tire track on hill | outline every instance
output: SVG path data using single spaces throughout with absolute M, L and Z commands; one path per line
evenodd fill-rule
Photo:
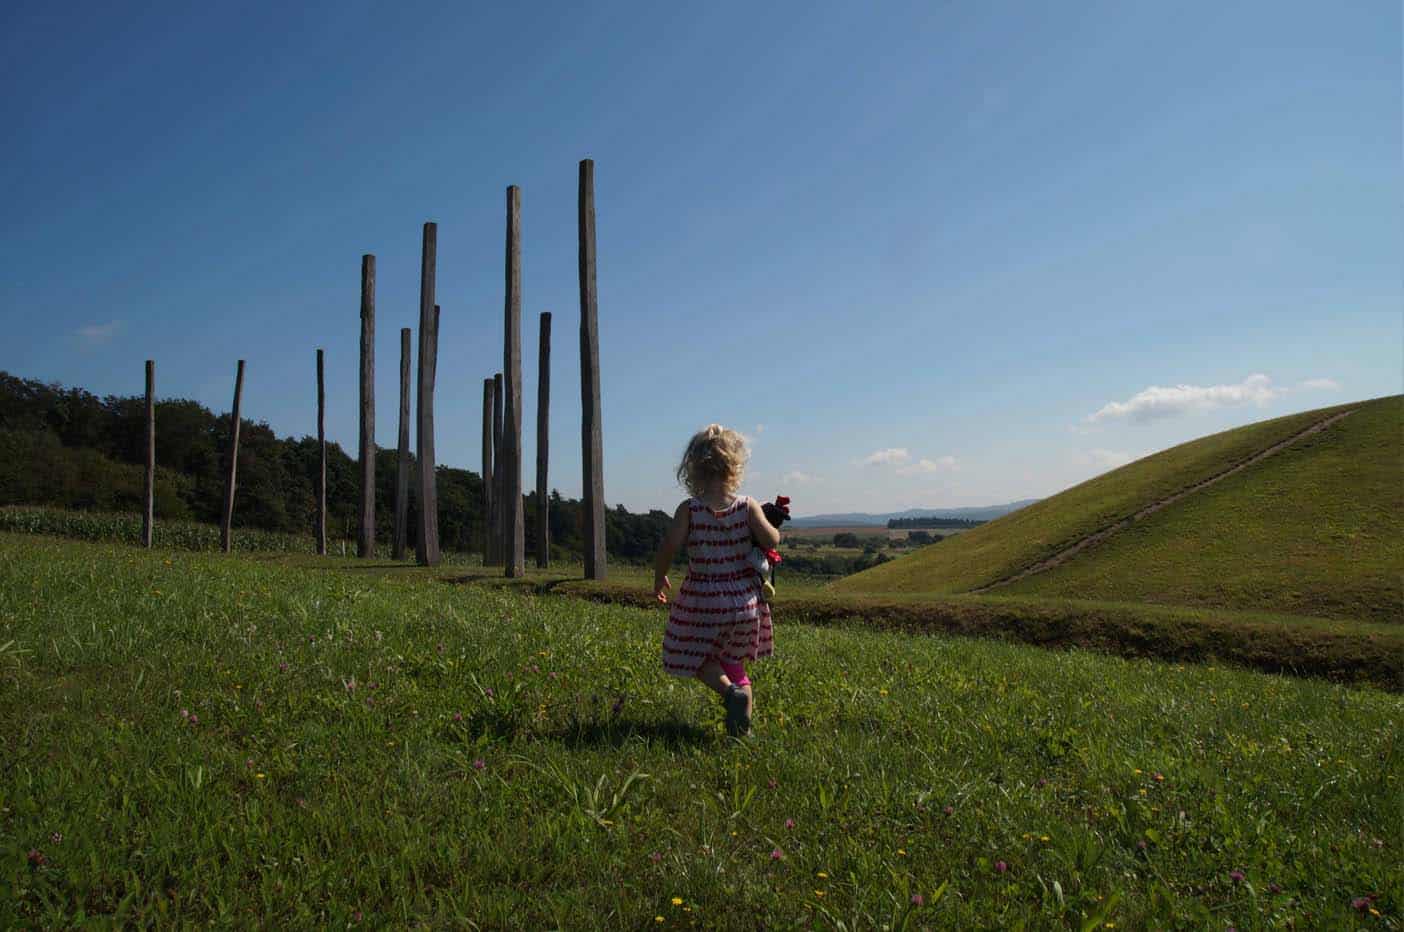
M 1136 522 L 1253 465 L 1310 436 L 1323 430 L 1357 410 L 1351 409 L 1333 415 L 1311 425 L 1302 431 L 1264 449 L 1234 466 L 1181 490 L 1071 544 L 1051 556 L 1009 576 L 968 591 L 977 594 L 1019 581 L 1027 577 L 1058 567 L 1082 551 L 1102 542 Z

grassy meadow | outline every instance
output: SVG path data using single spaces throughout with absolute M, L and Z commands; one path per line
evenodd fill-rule
M 351 569 L 341 561 L 207 554 L 0 534 L 0 926 L 65 927 L 86 924 L 624 928 L 806 926 L 825 928 L 1398 928 L 1403 920 L 1404 697 L 1383 692 L 1207 665 L 1182 665 L 972 640 L 790 622 L 778 615 L 777 657 L 755 666 L 758 718 L 752 741 L 725 739 L 719 706 L 700 687 L 661 674 L 659 613 L 557 597 L 528 586 L 443 584 L 447 570 Z
M 1400 429 L 1404 422 L 1404 397 L 1367 404 L 1332 427 L 1136 523 L 1068 563 L 996 590 L 1003 593 L 1238 608 L 1272 607 L 1280 611 L 1309 616 L 1404 622 L 1404 473 L 1401 469 Z
M 1220 472 L 1338 412 L 1354 407 L 1391 406 L 1397 412 L 1400 400 L 1396 397 L 1308 411 L 1252 424 L 1194 440 L 1119 468 L 899 560 L 847 578 L 835 584 L 836 591 L 848 593 L 912 593 L 947 594 L 968 591 L 1001 579 L 1054 554 L 1066 546 L 1153 503 Z M 1329 490 L 1350 496 L 1364 492 L 1338 482 Z M 1273 459 L 1244 472 L 1255 475 L 1273 467 Z M 1398 450 L 1399 436 L 1397 424 L 1387 437 Z M 1354 414 L 1327 431 L 1328 435 L 1353 419 Z

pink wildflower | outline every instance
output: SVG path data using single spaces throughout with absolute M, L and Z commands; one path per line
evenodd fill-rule
M 791 818 L 787 818 L 784 824 L 786 829 L 794 829 L 795 825 L 795 821 Z
M 995 862 L 994 868 L 996 872 L 1002 874 L 1008 872 L 1008 866 L 1006 862 L 1001 860 Z
M 945 805 L 942 810 L 944 815 L 949 816 L 953 815 L 954 809 L 952 805 Z
M 911 896 L 911 904 L 915 906 L 920 907 L 924 905 L 924 899 L 923 895 L 919 893 L 916 893 Z
M 188 720 L 191 725 L 199 725 L 199 718 L 197 714 L 191 713 Z
M 486 764 L 483 759 L 479 758 L 474 761 L 473 764 L 474 769 L 480 771 L 486 768 Z
M 783 852 L 778 847 L 773 849 L 770 855 L 770 859 L 773 861 L 777 861 L 783 859 Z
M 452 717 L 454 722 L 460 722 L 464 719 L 461 712 L 454 712 Z
M 489 687 L 485 689 L 485 694 L 487 698 L 494 698 L 494 692 L 493 688 Z
M 660 852 L 654 851 L 649 856 L 651 862 L 656 864 L 660 862 L 662 858 L 662 854 Z
M 770 778 L 767 782 L 767 788 L 772 790 L 777 788 L 778 784 L 774 778 Z
M 47 863 L 47 858 L 42 852 L 36 849 L 30 849 L 27 854 L 27 859 L 30 865 L 35 866 L 42 866 Z
M 1236 869 L 1228 873 L 1229 878 L 1235 882 L 1242 882 L 1245 878 L 1245 873 L 1241 870 Z

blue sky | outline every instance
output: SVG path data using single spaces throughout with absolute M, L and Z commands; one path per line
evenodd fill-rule
M 792 495 L 797 513 L 977 505 L 1050 494 L 1136 456 L 1240 423 L 1404 389 L 1404 305 L 1401 301 L 1400 9 L 1397 3 L 881 3 L 450 5 L 368 3 L 120 6 L 8 3 L 0 13 L 0 181 L 7 199 L 0 221 L 0 369 L 105 393 L 140 393 L 144 358 L 158 360 L 158 392 L 228 410 L 236 358 L 248 359 L 243 412 L 286 436 L 315 432 L 314 348 L 328 350 L 329 436 L 355 450 L 360 254 L 378 256 L 377 441 L 394 445 L 399 327 L 416 325 L 420 224 L 439 223 L 439 298 L 443 311 L 436 418 L 441 461 L 477 468 L 482 379 L 501 368 L 504 188 L 523 188 L 525 463 L 534 463 L 536 314 L 554 312 L 552 483 L 570 496 L 580 492 L 575 192 L 578 159 L 595 159 L 607 501 L 634 509 L 671 506 L 681 497 L 671 473 L 689 433 L 713 420 L 737 427 L 754 440 L 748 492 Z

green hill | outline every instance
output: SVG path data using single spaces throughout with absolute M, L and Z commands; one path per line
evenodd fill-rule
M 1051 569 L 994 589 L 1000 594 L 1250 608 L 1321 616 L 1399 620 L 1404 599 L 1404 499 L 1400 479 L 1404 398 L 1395 396 L 1290 415 L 1205 437 L 1140 460 L 978 528 L 834 584 L 835 592 L 946 594 L 971 591 L 1004 580 L 1148 506 L 1214 476 L 1333 415 L 1354 410 L 1346 418 L 1221 481 L 1189 495 Z

